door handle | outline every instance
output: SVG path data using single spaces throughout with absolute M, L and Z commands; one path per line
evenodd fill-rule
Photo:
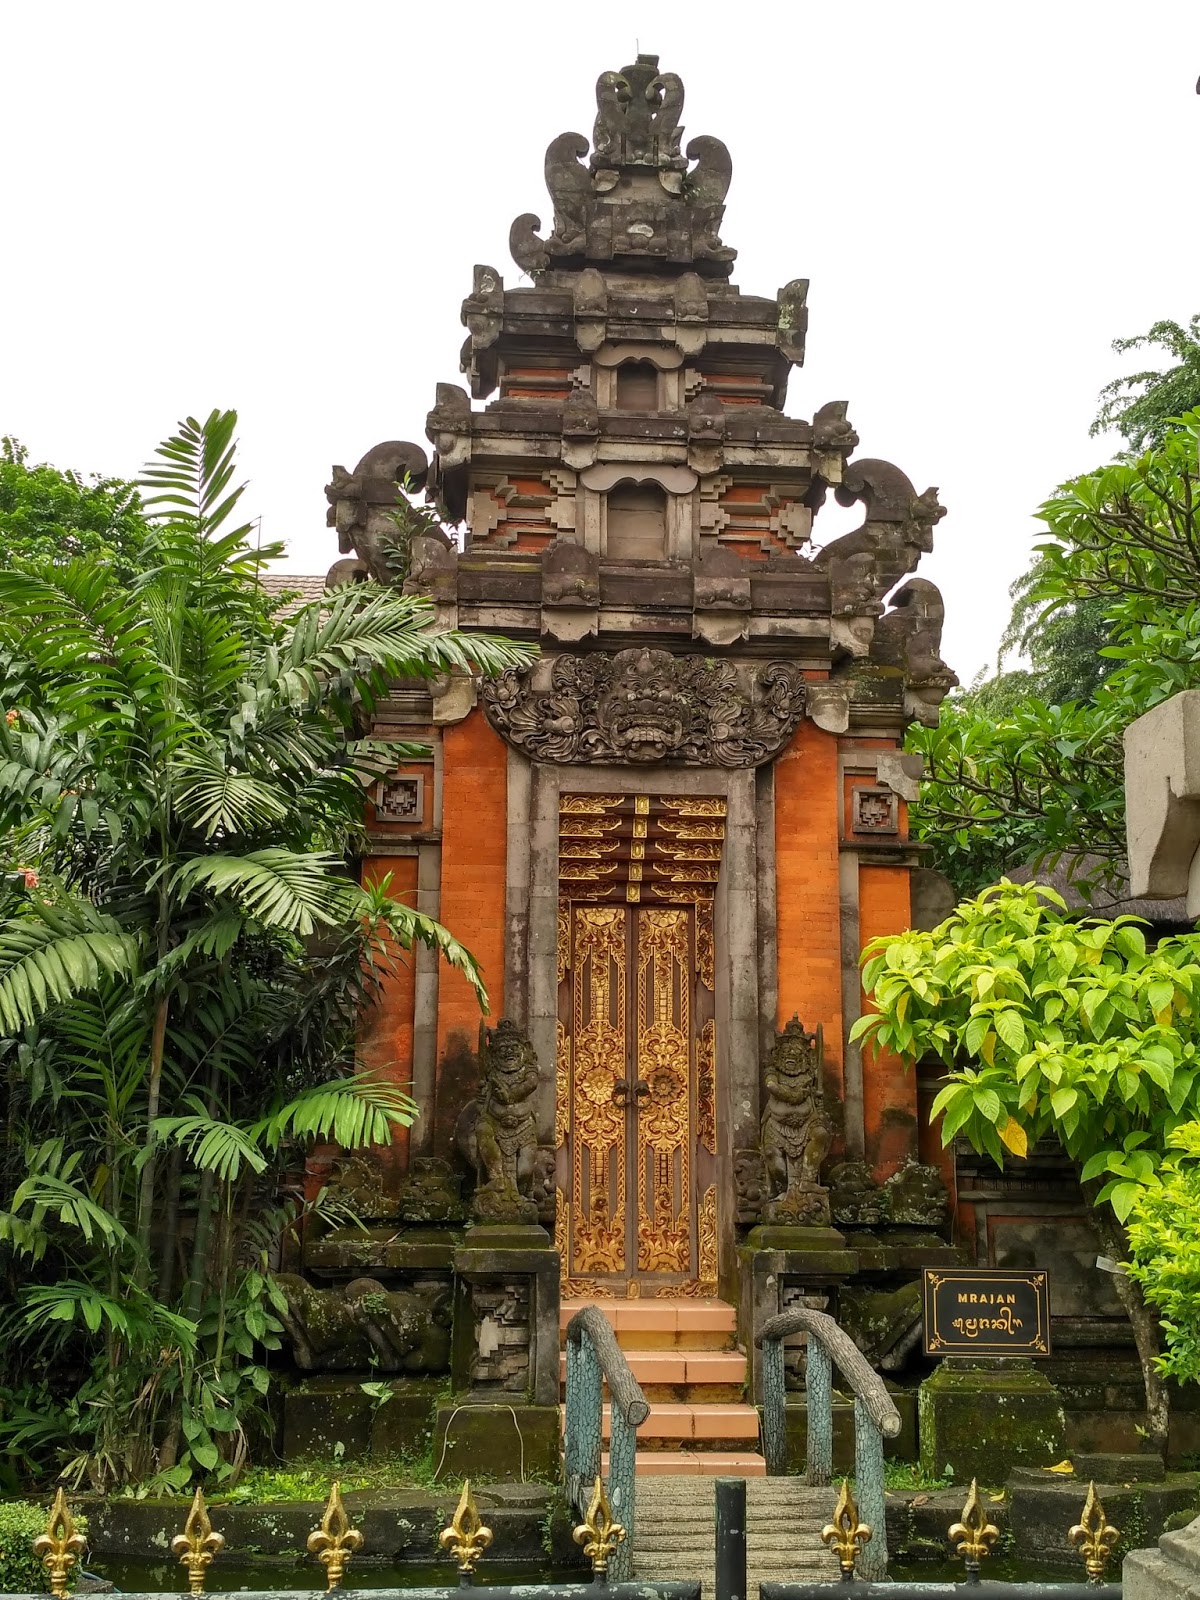
M 640 1099 L 650 1094 L 651 1090 L 647 1081 L 640 1079 L 632 1083 L 628 1080 L 620 1079 L 613 1082 L 611 1097 L 614 1103 L 628 1107 L 631 1095 L 636 1099 Z

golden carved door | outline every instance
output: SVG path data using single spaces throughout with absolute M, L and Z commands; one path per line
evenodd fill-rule
M 600 1295 L 716 1293 L 716 1219 L 711 902 L 646 906 L 565 901 L 559 908 L 560 987 L 557 1132 L 559 1147 L 558 1244 L 564 1260 L 564 1293 Z

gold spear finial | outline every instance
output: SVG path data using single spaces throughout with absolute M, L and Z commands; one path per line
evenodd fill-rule
M 76 1531 L 72 1516 L 66 1501 L 64 1489 L 60 1485 L 52 1506 L 46 1531 L 35 1539 L 32 1546 L 34 1555 L 40 1558 L 49 1578 L 52 1595 L 61 1600 L 68 1595 L 68 1577 L 71 1569 L 86 1546 L 85 1536 Z
M 351 1556 L 363 1546 L 363 1534 L 351 1525 L 341 1497 L 340 1483 L 334 1481 L 319 1527 L 308 1536 L 307 1548 L 326 1567 L 328 1592 L 338 1588 Z
M 171 1548 L 187 1571 L 190 1593 L 198 1596 L 204 1590 L 208 1566 L 225 1545 L 225 1537 L 213 1530 L 202 1491 L 198 1486 L 182 1532 L 173 1538 Z
M 440 1533 L 439 1542 L 443 1548 L 449 1549 L 456 1559 L 460 1575 L 469 1580 L 476 1564 L 493 1539 L 492 1530 L 483 1524 L 470 1491 L 470 1484 L 468 1479 L 464 1484 L 460 1499 L 450 1525 Z
M 999 1536 L 999 1529 L 988 1521 L 978 1493 L 976 1480 L 972 1479 L 968 1496 L 961 1514 L 962 1520 L 949 1528 L 949 1539 L 957 1542 L 957 1553 L 964 1558 L 964 1564 L 969 1573 L 978 1571 L 981 1560 L 990 1554 L 990 1547 Z
M 834 1520 L 821 1531 L 821 1540 L 834 1550 L 840 1563 L 842 1580 L 853 1581 L 858 1550 L 873 1537 L 871 1527 L 860 1522 L 857 1506 L 849 1488 L 848 1479 L 844 1478 L 834 1513 Z
M 601 1578 L 606 1574 L 609 1558 L 626 1537 L 626 1527 L 613 1519 L 611 1506 L 603 1485 L 601 1476 L 597 1475 L 592 1496 L 583 1522 L 573 1530 L 573 1540 L 582 1546 L 584 1554 L 591 1562 L 594 1575 Z
M 1089 1585 L 1101 1586 L 1113 1550 L 1120 1536 L 1120 1530 L 1108 1522 L 1102 1503 L 1097 1495 L 1096 1486 L 1093 1480 L 1089 1486 L 1080 1522 L 1069 1530 L 1068 1538 L 1077 1549 L 1084 1562 Z

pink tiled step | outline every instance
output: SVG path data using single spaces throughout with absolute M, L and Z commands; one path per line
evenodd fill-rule
M 746 1357 L 738 1351 L 687 1350 L 643 1350 L 627 1349 L 625 1353 L 632 1373 L 650 1399 L 660 1398 L 653 1391 L 666 1387 L 700 1389 L 728 1388 L 739 1389 L 746 1382 Z M 563 1351 L 560 1360 L 560 1378 L 565 1383 L 566 1355 Z M 719 1398 L 715 1395 L 693 1394 L 693 1400 Z
M 666 1448 L 688 1444 L 701 1447 L 707 1442 L 736 1440 L 757 1443 L 759 1432 L 759 1417 L 755 1407 L 742 1404 L 696 1404 L 651 1404 L 649 1416 L 637 1428 L 638 1448 Z M 606 1404 L 603 1409 L 602 1437 L 608 1439 L 611 1433 L 611 1408 Z
M 560 1308 L 560 1330 L 563 1335 L 572 1316 L 586 1305 L 593 1303 L 615 1330 L 619 1344 L 624 1348 L 647 1352 L 651 1350 L 688 1349 L 728 1350 L 733 1343 L 736 1331 L 736 1312 L 733 1306 L 720 1300 L 684 1298 L 675 1300 L 664 1298 L 628 1301 L 602 1300 L 591 1302 L 579 1299 L 563 1301 Z
M 764 1456 L 755 1452 L 695 1451 L 638 1451 L 636 1461 L 636 1477 L 677 1476 L 710 1477 L 720 1476 L 766 1477 L 766 1465 Z M 602 1457 L 602 1471 L 608 1475 L 608 1457 L 606 1452 Z

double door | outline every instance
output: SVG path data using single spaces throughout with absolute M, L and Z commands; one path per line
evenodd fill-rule
M 564 1292 L 622 1296 L 716 1292 L 715 1106 L 711 904 L 645 905 L 564 901 L 559 914 L 559 1003 L 557 1092 L 558 1182 L 558 1243 L 564 1259 Z

